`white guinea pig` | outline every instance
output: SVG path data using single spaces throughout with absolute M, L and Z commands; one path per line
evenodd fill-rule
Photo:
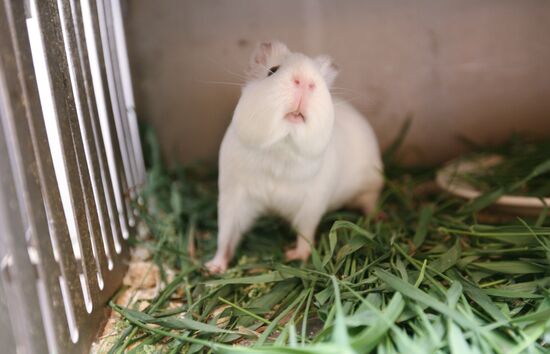
M 285 253 L 288 260 L 307 260 L 310 255 L 316 229 L 325 212 L 344 206 L 359 207 L 366 213 L 374 211 L 383 183 L 383 169 L 377 140 L 367 120 L 349 104 L 332 98 L 329 88 L 337 74 L 337 69 L 329 57 L 321 56 L 313 59 L 299 53 L 293 53 L 281 42 L 274 41 L 260 44 L 255 50 L 250 61 L 249 76 L 221 145 L 219 160 L 218 242 L 216 256 L 205 265 L 212 273 L 225 271 L 242 236 L 258 216 L 274 212 L 289 221 L 298 234 L 296 246 Z

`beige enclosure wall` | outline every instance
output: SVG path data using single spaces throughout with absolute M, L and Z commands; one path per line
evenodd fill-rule
M 526 132 L 538 136 L 550 136 L 550 1 L 539 0 L 505 1 L 501 0 L 479 1 L 387 1 L 301 1 L 291 0 L 263 1 L 233 0 L 229 1 L 127 0 L 125 11 L 131 62 L 139 117 L 153 124 L 159 134 L 165 154 L 172 162 L 214 157 L 239 96 L 241 77 L 254 44 L 258 41 L 275 38 L 285 41 L 291 49 L 313 55 L 329 53 L 340 67 L 340 74 L 335 84 L 337 93 L 355 104 L 370 120 L 383 147 L 390 143 L 408 115 L 413 117 L 413 123 L 401 155 L 409 163 L 433 163 L 442 161 L 464 150 L 458 138 L 462 135 L 479 143 L 493 143 L 505 140 L 512 132 Z

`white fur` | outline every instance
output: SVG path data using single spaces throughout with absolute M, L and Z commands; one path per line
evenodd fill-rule
M 251 72 L 256 73 L 242 90 L 242 94 L 222 143 L 219 157 L 218 248 L 215 256 L 207 265 L 211 271 L 218 272 L 225 270 L 243 234 L 252 224 L 257 217 L 266 213 L 275 213 L 288 220 L 299 234 L 296 248 L 287 252 L 287 259 L 308 259 L 315 232 L 321 218 L 326 212 L 346 205 L 359 207 L 372 212 L 383 184 L 382 165 L 377 140 L 367 120 L 348 103 L 332 99 L 327 86 L 336 77 L 336 70 L 328 57 L 319 57 L 315 61 L 299 53 L 290 53 L 282 43 L 276 42 L 268 46 L 263 43 L 253 56 Z M 296 96 L 291 79 L 297 75 L 315 84 L 315 88 L 307 97 L 307 102 L 303 109 L 305 122 L 297 124 L 284 119 L 285 114 L 294 110 Z M 276 73 L 267 78 L 267 70 L 273 65 L 281 65 Z M 270 57 L 270 51 L 276 53 L 277 58 Z

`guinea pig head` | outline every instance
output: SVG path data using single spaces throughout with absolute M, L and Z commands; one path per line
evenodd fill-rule
M 332 135 L 334 112 L 332 100 L 329 88 L 337 74 L 337 69 L 328 56 L 310 58 L 300 53 L 293 53 L 281 42 L 273 41 L 259 44 L 251 56 L 248 74 L 248 80 L 243 89 L 233 118 L 238 136 L 245 145 L 262 149 L 270 148 L 276 144 L 291 144 L 299 154 L 313 157 L 322 153 L 328 144 Z

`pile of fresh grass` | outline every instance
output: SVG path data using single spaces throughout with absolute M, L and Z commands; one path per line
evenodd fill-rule
M 550 196 L 550 141 L 530 141 L 520 137 L 514 137 L 508 144 L 495 148 L 486 149 L 464 157 L 470 160 L 486 156 L 489 154 L 503 157 L 500 162 L 488 168 L 484 168 L 457 176 L 479 190 L 485 192 L 500 190 L 504 193 L 544 198 Z
M 412 171 L 400 168 L 386 158 L 389 179 L 381 200 L 381 208 L 387 216 L 384 220 L 371 220 L 349 210 L 327 214 L 320 227 L 317 246 L 308 264 L 284 263 L 283 250 L 295 239 L 292 230 L 278 219 L 264 218 L 246 236 L 231 269 L 221 276 L 210 276 L 200 267 L 214 253 L 216 244 L 216 170 L 198 166 L 166 170 L 161 164 L 157 144 L 149 144 L 150 168 L 148 189 L 144 193 L 145 205 L 139 209 L 154 238 L 145 245 L 154 251 L 154 258 L 160 267 L 172 267 L 180 271 L 144 311 L 111 305 L 128 322 L 111 351 L 120 352 L 131 346 L 133 352 L 200 353 L 418 353 L 548 353 L 550 349 L 550 230 L 546 211 L 536 219 L 508 218 L 505 224 L 494 224 L 502 218 L 479 212 L 483 203 L 465 203 L 433 189 L 433 170 Z M 189 243 L 196 245 L 196 259 L 188 254 Z M 168 306 L 176 298 L 181 305 Z

